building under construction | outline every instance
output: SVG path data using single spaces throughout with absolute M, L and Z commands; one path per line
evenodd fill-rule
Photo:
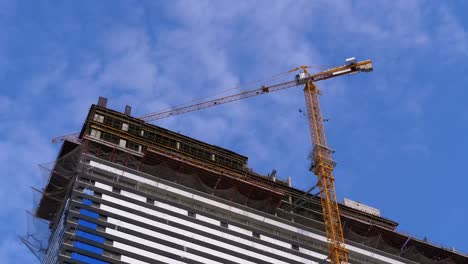
M 46 185 L 40 190 L 41 197 L 32 215 L 48 225 L 48 241 L 39 241 L 32 233 L 22 239 L 35 253 L 41 263 L 198 263 L 202 264 L 215 263 L 326 263 L 329 255 L 320 198 L 312 194 L 294 188 L 289 180 L 282 180 L 273 175 L 261 175 L 249 169 L 246 156 L 165 129 L 131 116 L 131 108 L 127 107 L 123 113 L 106 108 L 107 100 L 101 97 L 99 103 L 91 107 L 77 140 L 64 140 L 57 159 L 49 169 Z M 382 217 L 378 210 L 347 200 L 338 206 L 350 263 L 371 264 L 391 263 L 468 264 L 468 256 L 398 232 L 396 222 Z

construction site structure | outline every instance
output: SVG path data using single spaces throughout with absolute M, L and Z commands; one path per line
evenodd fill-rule
M 56 161 L 42 166 L 47 176 L 46 185 L 40 189 L 38 204 L 33 213 L 38 226 L 22 238 L 42 263 L 277 263 L 327 263 L 328 246 L 320 197 L 294 188 L 289 181 L 274 175 L 266 176 L 254 172 L 248 167 L 247 157 L 147 123 L 130 115 L 109 109 L 104 105 L 92 105 L 78 140 L 64 140 Z M 397 223 L 381 216 L 338 203 L 350 263 L 422 263 L 467 264 L 468 257 L 460 253 L 396 231 Z M 47 240 L 37 235 L 40 225 L 47 231 Z
M 301 85 L 304 85 L 304 93 L 310 134 L 313 148 L 312 155 L 312 163 L 310 169 L 318 178 L 318 183 L 315 185 L 319 188 L 329 252 L 329 259 L 332 264 L 348 264 L 348 255 L 345 245 L 340 216 L 336 195 L 333 172 L 336 163 L 332 158 L 332 151 L 328 146 L 325 131 L 323 118 L 320 107 L 319 95 L 319 91 L 314 83 L 320 81 L 334 78 L 340 76 L 373 71 L 372 61 L 368 60 L 358 62 L 354 57 L 346 59 L 346 65 L 336 67 L 310 75 L 307 69 L 311 66 L 300 66 L 288 72 L 293 72 L 299 70 L 303 71 L 296 75 L 295 80 L 261 87 L 262 88 L 242 92 L 238 94 L 172 109 L 165 111 L 145 116 L 142 119 L 146 121 L 155 121 L 166 117 L 183 114 L 188 112 L 195 111 L 255 96 L 282 90 Z
M 348 264 L 348 255 L 345 246 L 339 210 L 336 201 L 336 193 L 334 183 L 334 178 L 332 173 L 336 163 L 331 158 L 332 150 L 328 148 L 322 116 L 320 108 L 319 95 L 319 91 L 314 83 L 318 81 L 334 78 L 339 76 L 364 72 L 369 72 L 373 70 L 372 62 L 370 60 L 357 62 L 354 57 L 346 60 L 346 65 L 329 69 L 312 75 L 309 74 L 307 70 L 310 66 L 300 66 L 290 71 L 302 70 L 303 72 L 297 75 L 295 80 L 267 86 L 263 86 L 259 89 L 249 90 L 238 94 L 181 107 L 158 113 L 145 116 L 142 119 L 146 121 L 152 121 L 171 116 L 178 115 L 255 96 L 276 91 L 282 90 L 304 84 L 304 92 L 310 132 L 313 146 L 311 171 L 318 177 L 318 183 L 315 185 L 319 187 L 326 233 L 329 247 L 329 258 L 332 264 Z M 142 145 L 133 142 L 132 146 L 138 147 L 141 152 Z M 127 115 L 131 108 L 126 106 L 125 112 Z M 104 103 L 104 99 L 100 99 L 100 104 Z M 215 160 L 215 154 L 212 154 L 212 159 Z M 125 139 L 121 143 L 126 144 Z
M 41 197 L 31 216 L 47 229 L 47 242 L 31 231 L 21 239 L 43 263 L 316 263 L 342 264 L 347 263 L 467 263 L 467 256 L 395 231 L 397 223 L 382 217 L 377 209 L 346 199 L 344 204 L 338 204 L 334 184 L 332 150 L 328 146 L 318 97 L 320 93 L 314 82 L 354 73 L 372 71 L 372 61 L 357 62 L 353 57 L 347 60 L 346 65 L 313 74 L 309 73 L 305 65 L 292 70 L 301 70 L 294 80 L 242 92 L 238 94 L 172 109 L 138 118 L 133 117 L 129 106 L 121 113 L 107 108 L 107 99 L 100 97 L 97 105 L 92 105 L 79 136 L 68 135 L 59 139 L 63 144 L 57 160 L 47 166 L 42 166 L 47 176 L 47 184 L 42 188 L 36 188 Z M 258 174 L 248 167 L 247 157 L 226 149 L 215 146 L 151 124 L 155 120 L 222 104 L 303 85 L 312 144 L 313 145 L 311 170 L 318 178 L 317 184 L 305 192 L 292 187 L 291 180 L 283 180 L 273 172 L 268 175 Z M 313 188 L 319 188 L 318 196 L 310 193 Z

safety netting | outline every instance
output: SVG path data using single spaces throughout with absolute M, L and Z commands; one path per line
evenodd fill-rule
M 43 178 L 44 185 L 34 189 L 35 195 L 34 207 L 32 213 L 28 213 L 28 227 L 27 234 L 20 237 L 23 242 L 33 253 L 41 263 L 43 263 L 60 219 L 61 213 L 75 180 L 78 176 L 87 174 L 89 166 L 84 165 L 88 155 L 123 166 L 130 169 L 152 176 L 156 179 L 163 179 L 204 193 L 259 210 L 290 220 L 293 218 L 290 213 L 278 209 L 278 202 L 258 188 L 258 190 L 251 185 L 242 183 L 235 179 L 227 177 L 221 177 L 212 173 L 205 173 L 201 170 L 188 169 L 177 163 L 161 159 L 146 160 L 143 155 L 139 156 L 89 141 L 83 141 L 79 145 L 72 143 L 65 143 L 57 160 L 40 166 L 41 174 Z M 462 262 L 446 257 L 427 257 L 425 251 L 414 244 L 409 244 L 404 247 L 399 246 L 385 236 L 379 235 L 370 236 L 344 226 L 345 238 L 356 243 L 419 263 L 436 264 L 457 264 Z M 323 231 L 321 212 L 310 210 L 303 210 L 299 208 L 294 210 L 294 214 L 302 216 L 293 219 L 298 223 Z M 132 187 L 142 191 L 148 190 L 148 188 L 138 184 Z M 118 183 L 125 184 L 117 174 L 112 180 Z M 266 228 L 264 232 L 273 232 L 277 235 L 282 235 L 275 230 Z M 302 206 L 307 207 L 307 203 Z
M 370 248 L 377 249 L 384 252 L 410 260 L 417 263 L 432 264 L 457 264 L 454 260 L 449 257 L 437 256 L 433 256 L 430 258 L 426 256 L 427 252 L 424 250 L 418 247 L 416 241 L 420 241 L 416 238 L 408 237 L 406 241 L 403 245 L 398 245 L 393 241 L 391 237 L 380 234 L 372 235 L 372 236 L 360 234 L 352 230 L 352 228 L 348 228 L 344 227 L 345 238 L 358 243 L 366 246 Z

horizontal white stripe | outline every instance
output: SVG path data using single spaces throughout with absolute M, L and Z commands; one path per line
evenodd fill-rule
M 162 202 L 156 201 L 154 203 L 155 207 L 156 206 L 170 211 L 178 213 L 183 215 L 187 215 L 188 213 L 188 211 L 171 205 Z
M 196 219 L 200 220 L 207 223 L 218 226 L 220 226 L 220 221 L 212 219 L 202 215 L 197 214 L 196 217 Z
M 110 191 L 112 191 L 113 187 L 99 182 L 95 182 L 95 187 L 105 190 Z
M 320 241 L 327 242 L 327 238 L 323 236 L 310 232 L 306 230 L 289 225 L 283 223 L 272 219 L 243 210 L 239 208 L 215 201 L 193 193 L 182 190 L 133 174 L 94 161 L 90 161 L 90 165 L 126 177 L 148 184 L 152 186 L 172 192 L 201 202 L 245 216 L 275 226 L 316 239 Z M 406 264 L 402 262 L 372 252 L 350 245 L 346 245 L 346 249 L 373 258 L 392 264 Z
M 184 215 L 187 215 L 188 211 L 161 202 L 155 201 L 154 204 L 159 207 L 174 212 Z M 265 235 L 261 235 L 261 240 L 280 246 L 286 248 L 291 249 L 291 244 L 270 237 Z M 217 220 L 198 214 L 196 214 L 196 219 L 209 223 L 213 225 L 220 226 L 221 222 Z M 251 231 L 229 224 L 228 229 L 238 233 L 250 236 L 252 235 L 252 231 Z M 121 194 L 128 197 L 131 197 L 130 192 L 126 194 L 121 193 Z M 314 255 L 312 254 L 306 254 L 309 255 Z
M 146 202 L 147 198 L 140 195 L 135 194 L 124 190 L 121 190 L 120 193 L 121 195 L 137 200 L 142 202 Z
M 249 245 L 253 247 L 276 255 L 288 257 L 288 258 L 305 263 L 317 263 L 310 260 L 288 253 L 275 250 L 270 247 L 225 233 L 220 232 L 214 229 L 209 228 L 178 218 L 156 211 L 128 202 L 103 194 L 102 199 L 110 201 L 114 203 L 147 213 L 147 214 L 156 216 L 165 219 L 186 225 L 186 226 L 194 228 L 196 225 L 196 229 L 211 233 L 230 240 L 236 241 L 243 244 Z M 321 259 L 325 259 L 327 256 L 322 254 L 313 252 L 311 256 Z M 264 255 L 255 256 L 261 259 L 265 259 Z M 217 245 L 221 242 L 217 241 L 213 241 L 213 245 Z M 176 208 L 176 207 L 165 204 L 167 208 Z M 273 259 L 271 260 L 275 263 L 283 263 Z M 106 205 L 101 205 L 101 209 L 106 208 Z M 250 255 L 258 253 L 249 252 Z M 165 203 L 156 202 L 159 204 L 163 204 Z M 291 248 L 290 244 L 287 248 Z M 281 243 L 280 246 L 284 246 Z M 137 216 L 132 214 L 130 215 Z M 251 235 L 251 232 L 248 233 Z M 168 187 L 173 188 L 166 185 Z
M 167 210 L 184 215 L 188 215 L 188 211 L 179 208 L 162 202 L 154 201 L 154 205 Z M 261 239 L 270 243 L 290 249 L 291 248 L 291 244 L 283 242 L 279 240 L 263 235 L 262 235 Z M 220 226 L 221 222 L 222 221 L 216 220 L 196 213 L 196 219 L 200 220 L 213 225 Z M 228 229 L 238 233 L 250 236 L 252 235 L 252 231 L 241 228 L 231 224 L 229 224 Z M 127 197 L 135 199 L 141 201 L 145 201 L 147 198 L 122 190 L 120 194 Z M 105 184 L 100 184 L 103 185 Z
M 122 255 L 120 259 L 120 261 L 131 264 L 149 264 L 151 263 L 141 261 L 133 258 Z M 160 256 L 158 259 L 161 258 Z
M 117 225 L 118 227 L 122 227 L 144 234 L 154 237 L 183 246 L 189 248 L 203 252 L 209 254 L 240 263 L 251 264 L 255 264 L 255 263 L 221 252 L 204 247 L 198 245 L 181 239 L 176 238 L 154 231 L 131 224 L 123 221 L 111 218 L 108 218 L 108 222 Z M 169 225 L 166 229 L 186 236 L 191 237 L 196 239 L 196 237 L 191 235 L 190 233 L 184 230 L 173 230 L 174 228 Z M 200 236 L 201 239 L 205 239 L 204 237 Z M 156 248 L 159 249 L 159 247 Z
M 261 240 L 271 243 L 287 248 L 291 249 L 292 245 L 290 243 L 286 243 L 272 238 L 264 235 L 262 235 L 261 238 Z
M 250 236 L 252 236 L 252 232 L 248 230 L 238 227 L 234 225 L 229 224 L 228 229 L 238 233 Z
M 223 264 L 220 262 L 214 261 L 200 256 L 170 247 L 166 246 L 162 244 L 151 241 L 145 239 L 112 229 L 106 227 L 106 233 L 126 239 L 146 246 L 161 250 L 167 252 L 190 259 L 204 263 L 211 264 Z M 144 252 L 140 255 L 149 257 L 145 252 L 151 253 L 148 251 Z
M 156 227 L 166 230 L 185 235 L 194 239 L 200 240 L 213 245 L 221 246 L 229 250 L 234 251 L 260 259 L 280 264 L 286 262 L 279 261 L 274 258 L 269 257 L 265 255 L 254 252 L 225 243 L 215 239 L 208 238 L 198 234 L 155 221 L 121 210 L 102 204 L 101 204 L 99 209 L 116 214 Z M 187 226 L 188 227 L 209 233 L 223 238 L 256 248 L 270 254 L 286 257 L 303 263 L 318 263 L 286 252 L 285 252 L 248 240 L 235 236 L 188 221 L 149 209 L 143 210 L 137 205 L 133 205 L 133 209 L 142 211 L 145 213 Z M 126 206 L 121 200 L 106 196 L 103 195 L 103 199 L 125 206 Z M 323 259 L 327 256 L 318 253 L 314 253 L 314 257 Z M 116 220 L 119 222 L 113 224 L 119 225 L 123 221 Z
M 113 243 L 113 247 L 130 252 L 152 259 L 159 260 L 172 264 L 184 264 L 185 262 L 176 261 L 176 260 L 169 258 L 144 250 L 131 246 L 115 241 Z M 122 256 L 122 261 L 126 261 L 123 258 L 135 261 L 133 258 Z M 130 263 L 145 263 L 147 262 L 143 262 L 139 261 L 140 262 L 127 262 Z

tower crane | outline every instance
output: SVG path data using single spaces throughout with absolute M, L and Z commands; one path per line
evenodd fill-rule
M 301 66 L 291 70 L 290 72 L 301 70 L 302 72 L 296 75 L 294 80 L 249 90 L 236 94 L 195 104 L 180 107 L 161 112 L 150 114 L 139 118 L 148 122 L 152 122 L 161 119 L 203 109 L 240 100 L 243 99 L 304 85 L 303 89 L 305 101 L 311 140 L 313 145 L 312 156 L 312 163 L 310 169 L 318 178 L 318 184 L 326 233 L 329 259 L 332 264 L 348 264 L 348 253 L 345 247 L 345 244 L 339 209 L 337 202 L 334 180 L 333 171 L 336 164 L 332 157 L 333 150 L 328 147 L 324 126 L 324 120 L 321 113 L 319 98 L 320 93 L 315 84 L 316 82 L 341 76 L 363 72 L 369 72 L 373 70 L 372 60 L 368 60 L 356 62 L 356 58 L 348 58 L 345 65 L 329 69 L 318 73 L 312 74 L 308 73 L 308 66 Z
M 357 62 L 355 58 L 348 58 L 345 65 L 333 68 L 320 72 L 312 74 L 308 72 L 309 66 L 300 66 L 288 72 L 302 71 L 296 75 L 294 80 L 244 91 L 240 93 L 199 103 L 178 107 L 165 111 L 149 114 L 139 118 L 145 121 L 151 122 L 169 117 L 199 110 L 232 102 L 260 95 L 283 90 L 303 85 L 303 90 L 304 94 L 310 134 L 312 145 L 312 162 L 310 169 L 318 178 L 317 186 L 319 190 L 329 253 L 328 258 L 332 264 L 348 264 L 348 253 L 346 249 L 338 204 L 335 189 L 333 171 L 336 164 L 331 157 L 334 151 L 328 147 L 324 126 L 324 120 L 321 113 L 319 98 L 320 93 L 315 83 L 324 80 L 333 78 L 344 75 L 348 75 L 363 72 L 371 72 L 373 69 L 372 60 L 366 60 Z M 58 143 L 76 134 L 72 134 L 53 139 L 52 143 Z

